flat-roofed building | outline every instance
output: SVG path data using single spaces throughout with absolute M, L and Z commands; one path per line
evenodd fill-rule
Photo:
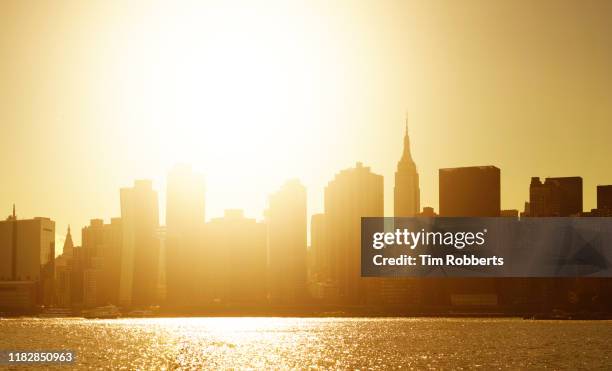
M 38 217 L 31 219 L 24 219 L 18 220 L 14 211 L 5 221 L 0 221 L 0 282 L 10 281 L 15 282 L 22 281 L 35 282 L 37 288 L 36 303 L 42 305 L 51 305 L 54 301 L 54 272 L 55 250 L 55 222 L 48 218 Z

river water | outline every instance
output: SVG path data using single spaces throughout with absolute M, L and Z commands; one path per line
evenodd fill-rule
M 243 368 L 266 369 L 306 368 L 339 369 L 461 369 L 592 369 L 612 370 L 612 321 L 536 321 L 517 319 L 395 318 L 149 318 L 143 319 L 90 320 L 78 319 L 0 319 L 0 350 L 73 350 L 77 359 L 71 366 L 80 368 L 131 369 L 196 369 Z M 62 365 L 53 365 L 58 369 L 67 369 Z

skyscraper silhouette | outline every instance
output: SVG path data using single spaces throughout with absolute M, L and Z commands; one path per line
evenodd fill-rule
M 545 178 L 543 183 L 539 177 L 532 177 L 529 189 L 529 209 L 526 214 L 531 217 L 561 217 L 580 216 L 583 210 L 583 183 L 581 177 L 553 177 Z M 533 279 L 526 280 L 532 288 L 536 288 L 537 296 L 543 308 L 550 308 L 562 302 L 566 301 L 567 295 L 575 286 L 575 280 L 567 278 L 545 278 L 537 280 Z
M 121 218 L 123 226 L 120 292 L 120 304 L 127 306 L 145 306 L 157 303 L 159 251 L 159 240 L 155 237 L 159 226 L 158 194 L 154 191 L 150 180 L 136 180 L 133 188 L 124 188 L 120 189 L 121 207 Z
M 408 130 L 408 124 L 406 121 L 406 125 L 404 138 L 402 155 L 397 165 L 397 169 L 395 173 L 394 198 L 394 217 L 407 217 L 414 216 L 420 212 L 420 199 L 419 176 L 415 163 L 412 158 L 410 148 L 410 140 Z
M 74 247 L 74 243 L 72 238 L 70 225 L 68 225 L 67 229 L 67 233 L 65 239 L 62 251 L 62 254 L 66 254 L 68 256 L 72 256 Z
M 501 212 L 500 193 L 500 169 L 494 166 L 477 166 L 473 167 L 439 169 L 439 208 L 441 217 L 499 217 Z M 454 278 L 442 280 L 434 280 L 427 283 L 424 288 L 424 293 L 428 297 L 427 301 L 433 300 L 435 304 L 441 304 L 439 300 L 461 308 L 468 307 L 472 305 L 488 307 L 496 306 L 498 302 L 498 285 L 496 279 L 478 278 L 473 279 L 467 278 Z
M 62 254 L 55 259 L 55 277 L 56 299 L 56 304 L 61 307 L 70 307 L 72 304 L 72 261 L 74 249 L 70 226 L 68 226 L 66 235 L 63 247 Z
M 612 185 L 597 185 L 597 208 L 599 209 L 612 211 Z
M 0 281 L 27 282 L 35 287 L 36 295 L 33 301 L 37 304 L 50 305 L 54 303 L 55 239 L 55 222 L 48 218 L 37 217 L 32 219 L 17 219 L 14 207 L 13 214 L 4 221 L 0 221 Z
M 420 197 L 419 176 L 415 162 L 412 158 L 410 146 L 410 139 L 408 129 L 408 119 L 406 116 L 405 130 L 402 155 L 397 164 L 397 169 L 395 173 L 394 196 L 394 217 L 412 217 L 417 216 L 420 212 Z M 419 293 L 419 283 L 418 279 L 412 278 L 406 278 L 395 277 L 391 278 L 383 278 L 376 280 L 378 287 L 374 292 L 376 295 L 375 301 L 389 305 L 409 307 L 413 308 L 420 302 Z M 399 220 L 395 220 L 395 228 L 402 228 L 407 227 Z
M 106 225 L 102 219 L 92 219 L 89 226 L 82 228 L 82 248 L 85 252 L 87 261 L 84 273 L 87 277 L 84 280 L 84 303 L 90 306 L 99 306 L 111 303 L 117 304 L 119 301 L 119 289 L 122 245 L 123 241 L 122 234 L 122 223 L 120 218 L 112 218 L 110 223 Z
M 180 165 L 172 169 L 168 175 L 166 195 L 166 238 L 165 242 L 166 258 L 166 272 L 167 294 L 168 303 L 173 306 L 181 306 L 193 301 L 197 293 L 197 286 L 201 280 L 201 271 L 198 265 L 202 257 L 202 236 L 205 217 L 205 189 L 203 176 L 193 172 L 190 166 Z
M 536 217 L 559 217 L 578 216 L 583 210 L 582 181 L 582 177 L 566 177 L 548 178 L 542 183 L 539 177 L 532 177 L 530 187 L 529 216 Z
M 448 168 L 439 170 L 439 216 L 444 217 L 496 217 L 500 215 L 501 206 L 500 201 L 500 169 L 494 166 L 476 166 L 474 167 Z
M 306 188 L 296 179 L 286 182 L 279 191 L 271 195 L 269 199 L 269 207 L 267 211 L 269 290 L 271 303 L 279 303 L 296 304 L 304 300 L 306 291 L 307 260 L 306 262 L 307 227 Z
M 612 216 L 612 185 L 597 185 L 597 208 L 598 209 L 594 210 L 596 215 L 603 216 Z
M 364 302 L 366 298 L 366 287 L 365 282 L 361 275 L 361 217 L 383 217 L 384 210 L 383 176 L 371 172 L 369 167 L 364 167 L 361 163 L 357 163 L 356 167 L 343 170 L 326 186 L 324 194 L 326 248 L 330 249 L 331 260 L 330 264 L 332 280 L 337 283 L 341 300 L 348 304 L 359 304 Z
M 225 303 L 260 304 L 265 301 L 266 287 L 266 225 L 244 216 L 242 210 L 226 210 L 223 218 L 213 218 L 206 226 L 206 241 L 204 245 L 204 257 L 201 261 L 201 269 L 204 274 L 204 278 L 200 283 L 203 287 L 204 298 L 206 303 Z

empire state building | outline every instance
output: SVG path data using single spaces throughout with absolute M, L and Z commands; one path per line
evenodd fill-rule
M 403 151 L 402 155 L 398 163 L 395 174 L 394 197 L 394 217 L 407 217 L 416 216 L 420 211 L 420 199 L 419 176 L 417 172 L 416 165 L 411 156 L 410 149 L 410 142 L 408 132 L 408 125 L 406 121 L 406 129 L 404 138 Z

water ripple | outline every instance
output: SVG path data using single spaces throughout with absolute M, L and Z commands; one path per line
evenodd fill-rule
M 518 319 L 427 319 L 393 318 L 384 319 L 340 318 L 152 318 L 146 319 L 93 320 L 77 319 L 17 319 L 0 321 L 0 349 L 61 349 L 77 351 L 77 368 L 88 369 L 216 369 L 238 368 L 261 369 L 465 369 L 595 369 L 612 370 L 612 321 L 526 321 Z

